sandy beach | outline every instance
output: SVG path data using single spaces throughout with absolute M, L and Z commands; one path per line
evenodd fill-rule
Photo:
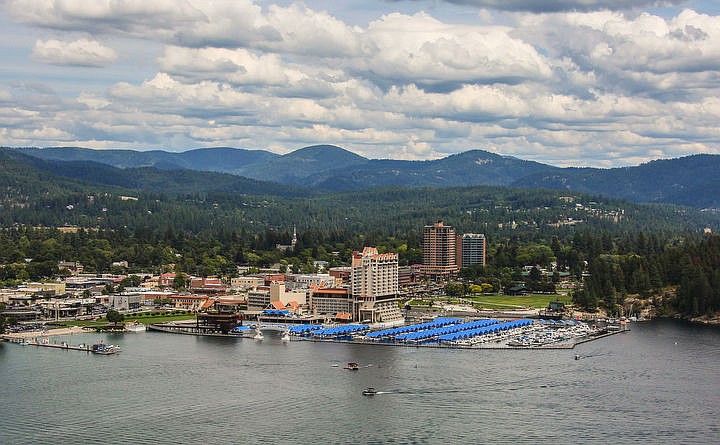
M 64 335 L 68 335 L 85 332 L 81 327 L 76 326 L 72 326 L 72 327 L 53 329 L 45 331 L 39 330 L 5 334 L 1 337 L 9 339 L 25 339 L 29 338 L 42 337 Z

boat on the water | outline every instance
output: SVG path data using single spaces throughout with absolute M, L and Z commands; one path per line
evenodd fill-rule
M 245 325 L 241 325 L 234 328 L 230 331 L 230 334 L 239 336 L 245 338 L 254 338 L 258 331 L 253 327 Z
M 117 353 L 121 350 L 117 345 L 109 345 L 102 343 L 97 343 L 92 346 L 91 351 L 96 354 L 103 355 L 109 355 Z
M 261 331 L 258 329 L 256 334 L 253 338 L 256 340 L 262 340 L 264 337 Z
M 135 321 L 131 323 L 127 323 L 124 325 L 125 331 L 132 332 L 142 332 L 146 331 L 146 326 L 143 324 L 136 321 Z
M 362 391 L 362 395 L 367 396 L 373 396 L 377 394 L 377 392 L 374 387 L 369 387 Z
M 288 332 L 286 331 L 282 337 L 281 339 L 283 342 L 287 342 L 290 341 L 290 336 Z
M 358 363 L 353 362 L 349 362 L 345 367 L 345 368 L 343 369 L 356 371 L 360 368 Z

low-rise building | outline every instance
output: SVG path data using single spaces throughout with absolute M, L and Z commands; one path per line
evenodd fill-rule
M 177 309 L 180 309 L 189 311 L 196 312 L 201 309 L 204 303 L 208 300 L 208 296 L 204 295 L 189 294 L 179 295 L 175 294 L 168 297 L 171 302 L 171 305 Z
M 348 284 L 350 281 L 351 272 L 352 268 L 343 266 L 344 267 L 333 267 L 329 269 L 328 274 L 336 278 L 336 282 L 338 286 L 342 286 Z M 341 280 L 338 283 L 337 280 Z
M 136 292 L 125 292 L 118 294 L 110 294 L 99 297 L 100 302 L 107 306 L 107 307 L 115 309 L 119 311 L 125 311 L 138 309 L 145 304 L 146 298 L 144 293 Z
M 190 279 L 190 290 L 195 293 L 219 295 L 220 294 L 224 294 L 227 292 L 228 286 L 222 282 L 220 278 L 210 277 L 212 278 L 196 278 L 194 277 Z
M 280 302 L 284 307 L 291 302 L 295 302 L 301 305 L 307 305 L 308 291 L 288 291 L 285 287 L 284 281 L 272 281 L 269 286 L 260 286 L 256 289 L 248 292 L 247 306 L 248 310 L 262 310 L 268 307 L 274 302 Z
M 58 263 L 58 268 L 61 270 L 67 270 L 71 275 L 75 275 L 82 274 L 84 270 L 84 266 L 81 263 L 77 262 L 62 261 Z
M 264 278 L 256 276 L 243 276 L 239 277 L 231 278 L 230 283 L 231 287 L 235 289 L 254 289 L 264 284 L 265 282 Z
M 348 290 L 345 288 L 320 288 L 314 285 L 311 290 L 309 306 L 312 313 L 320 315 L 334 315 L 338 313 L 344 313 L 351 314 L 353 309 L 353 301 L 350 297 Z

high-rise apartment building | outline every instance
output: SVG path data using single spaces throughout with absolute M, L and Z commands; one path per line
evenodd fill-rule
M 465 234 L 457 237 L 457 264 L 462 267 L 466 267 L 477 264 L 485 266 L 486 262 L 486 246 L 484 234 L 474 234 Z
M 424 274 L 431 278 L 446 278 L 457 273 L 458 269 L 456 258 L 456 235 L 454 227 L 445 225 L 442 220 L 432 225 L 423 226 L 423 260 L 422 269 Z
M 350 281 L 350 293 L 354 301 L 353 318 L 358 321 L 385 322 L 403 319 L 396 301 L 399 292 L 398 273 L 398 255 L 394 253 L 380 254 L 376 248 L 370 247 L 365 247 L 362 252 L 353 252 Z

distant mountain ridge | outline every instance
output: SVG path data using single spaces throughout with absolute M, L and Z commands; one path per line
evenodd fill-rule
M 34 190 L 41 189 L 44 183 L 55 183 L 71 189 L 84 189 L 83 185 L 95 187 L 99 186 L 112 187 L 129 191 L 146 191 L 175 194 L 222 193 L 253 195 L 270 195 L 291 198 L 307 197 L 317 194 L 315 191 L 302 187 L 252 179 L 224 173 L 181 169 L 165 170 L 154 167 L 139 167 L 121 168 L 93 161 L 61 161 L 52 159 L 46 160 L 10 150 L 0 150 L 0 186 L 5 180 L 9 186 L 29 187 Z
M 76 147 L 33 148 L 3 148 L 4 151 L 16 152 L 50 161 L 94 162 L 124 169 L 151 167 L 161 170 L 192 170 L 225 173 L 261 181 L 333 191 L 348 191 L 384 186 L 420 187 L 429 186 L 441 187 L 487 185 L 564 190 L 603 195 L 639 202 L 673 203 L 701 208 L 720 208 L 720 155 L 696 155 L 675 159 L 652 161 L 638 166 L 608 169 L 588 168 L 565 168 L 499 155 L 482 150 L 472 150 L 435 160 L 416 161 L 369 159 L 333 145 L 318 145 L 303 148 L 284 155 L 280 155 L 262 150 L 251 150 L 225 147 L 196 149 L 178 153 L 157 150 L 144 152 L 131 150 L 95 150 Z

